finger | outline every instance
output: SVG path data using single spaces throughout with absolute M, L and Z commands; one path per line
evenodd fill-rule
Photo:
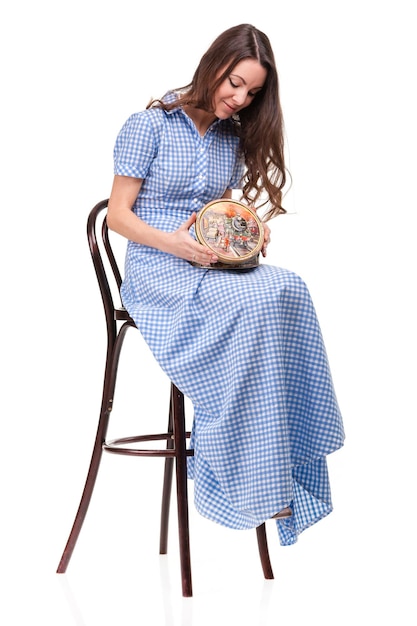
M 189 230 L 196 220 L 196 213 L 192 213 L 190 217 L 187 220 L 182 226 L 183 229 Z
M 213 252 L 202 246 L 199 250 L 194 250 L 192 256 L 191 261 L 203 265 L 207 265 L 217 262 L 218 258 Z

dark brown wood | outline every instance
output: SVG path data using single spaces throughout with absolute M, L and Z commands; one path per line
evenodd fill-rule
M 161 511 L 160 536 L 160 549 L 159 551 L 161 555 L 167 554 L 168 548 L 168 541 L 169 519 L 172 485 L 172 480 L 174 465 L 174 458 L 168 457 L 165 461 Z M 167 430 L 169 437 L 167 441 L 167 449 L 174 450 L 173 421 L 173 401 L 172 386 L 171 388 L 169 410 L 169 416 Z
M 267 543 L 266 528 L 265 523 L 264 523 L 256 528 L 258 545 L 261 562 L 262 567 L 265 579 L 273 579 L 274 577 L 269 555 L 268 547 Z
M 178 523 L 181 567 L 183 596 L 188 597 L 192 596 L 192 588 L 190 554 L 189 527 L 188 505 L 187 474 L 186 433 L 185 425 L 184 396 L 173 383 L 171 387 L 172 393 L 173 421 L 174 427 L 174 444 L 176 452 L 176 470 L 177 492 Z

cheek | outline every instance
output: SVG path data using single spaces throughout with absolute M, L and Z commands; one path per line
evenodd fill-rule
M 228 97 L 228 92 L 227 87 L 226 87 L 223 85 L 221 85 L 217 90 L 215 93 L 215 101 L 217 102 L 227 97 Z

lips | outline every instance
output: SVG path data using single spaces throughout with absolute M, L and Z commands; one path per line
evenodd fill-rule
M 234 107 L 230 105 L 225 101 L 223 101 L 223 102 L 226 107 L 226 109 L 232 113 L 234 113 L 239 109 L 236 107 Z

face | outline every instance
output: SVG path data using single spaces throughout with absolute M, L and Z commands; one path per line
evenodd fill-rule
M 219 86 L 214 94 L 214 104 L 216 117 L 220 119 L 226 119 L 251 104 L 256 95 L 262 88 L 266 79 L 267 71 L 259 62 L 253 59 L 245 59 L 237 64 L 232 71 Z

